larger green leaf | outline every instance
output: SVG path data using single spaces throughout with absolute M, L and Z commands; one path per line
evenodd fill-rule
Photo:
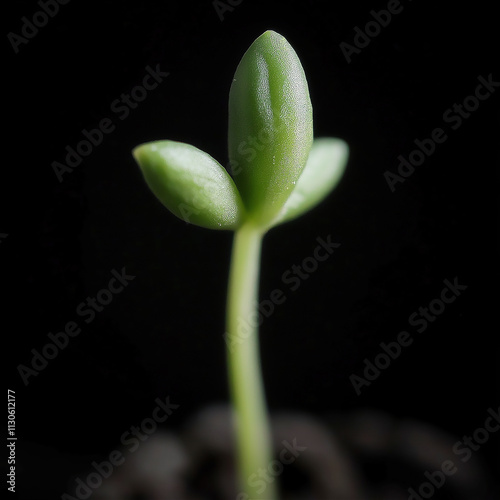
M 133 150 L 133 154 L 141 169 L 147 184 L 160 201 L 175 215 L 184 221 L 212 229 L 237 229 L 243 220 L 245 211 L 238 191 L 232 179 L 223 167 L 208 154 L 191 145 L 173 141 L 155 141 L 138 146 Z
M 348 145 L 342 140 L 335 138 L 319 138 L 314 140 L 306 165 L 296 184 L 295 188 L 286 202 L 282 210 L 272 225 L 274 225 L 294 219 L 307 212 L 322 201 L 338 184 L 345 170 L 349 154 Z
M 284 37 L 272 31 L 267 31 L 254 41 L 241 60 L 235 73 L 229 96 L 229 128 L 228 135 L 229 157 L 233 168 L 234 178 L 250 217 L 264 226 L 278 214 L 292 191 L 306 163 L 313 137 L 312 110 L 306 78 L 298 56 Z

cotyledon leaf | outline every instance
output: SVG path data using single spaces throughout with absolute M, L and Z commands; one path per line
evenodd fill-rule
M 165 140 L 150 142 L 137 146 L 133 151 L 133 155 L 140 167 L 148 186 L 165 207 L 182 220 L 206 228 L 235 230 L 240 226 L 245 216 L 245 210 L 239 193 L 232 179 L 224 168 L 208 154 L 189 144 L 173 141 Z
M 243 56 L 236 70 L 229 94 L 229 119 L 228 142 L 230 163 L 237 166 L 237 173 L 234 178 L 250 217 L 259 224 L 266 225 L 277 216 L 293 189 L 306 163 L 313 137 L 312 109 L 306 78 L 298 56 L 285 38 L 274 31 L 267 31 L 255 40 Z
M 295 187 L 280 213 L 273 223 L 273 226 L 296 218 L 310 210 L 329 195 L 339 182 L 345 170 L 349 154 L 349 147 L 343 140 L 335 138 L 318 138 L 314 140 L 305 168 L 297 182 Z

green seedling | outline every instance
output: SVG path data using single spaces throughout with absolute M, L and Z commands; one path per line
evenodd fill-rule
M 255 317 L 258 300 L 258 286 L 262 238 L 271 228 L 300 216 L 321 202 L 337 184 L 344 171 L 348 156 L 348 147 L 342 140 L 334 138 L 313 139 L 313 125 L 312 110 L 306 78 L 298 56 L 284 37 L 272 31 L 266 31 L 252 43 L 237 67 L 229 93 L 229 127 L 228 136 L 229 158 L 233 173 L 232 177 L 212 156 L 189 144 L 168 140 L 145 143 L 135 148 L 133 154 L 142 171 L 147 184 L 163 205 L 179 218 L 199 226 L 212 229 L 235 231 L 228 288 L 226 337 L 230 392 L 236 418 L 237 449 L 241 490 L 249 499 L 265 498 L 269 500 L 277 498 L 275 482 L 269 484 L 263 494 L 247 480 L 260 469 L 266 469 L 273 458 L 269 423 L 260 365 L 258 330 L 253 321 L 245 321 L 253 330 L 242 339 L 237 336 L 238 320 Z

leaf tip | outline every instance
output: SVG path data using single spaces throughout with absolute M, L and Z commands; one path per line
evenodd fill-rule
M 144 143 L 137 146 L 132 149 L 132 155 L 138 164 L 141 168 L 144 163 L 145 158 L 148 153 L 157 151 L 157 146 L 155 142 L 150 142 L 148 143 Z

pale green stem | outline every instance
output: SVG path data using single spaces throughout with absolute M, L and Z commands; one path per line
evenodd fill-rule
M 273 459 L 270 427 L 265 400 L 260 360 L 258 330 L 258 294 L 260 259 L 263 234 L 263 230 L 247 223 L 236 232 L 233 247 L 229 283 L 227 310 L 227 334 L 229 378 L 231 398 L 236 414 L 237 447 L 240 485 L 242 491 L 252 500 L 262 499 L 269 500 L 277 500 L 276 485 L 275 481 L 266 484 L 266 489 L 262 491 L 263 481 L 253 481 L 251 476 L 258 477 L 260 469 L 268 470 L 269 465 Z

